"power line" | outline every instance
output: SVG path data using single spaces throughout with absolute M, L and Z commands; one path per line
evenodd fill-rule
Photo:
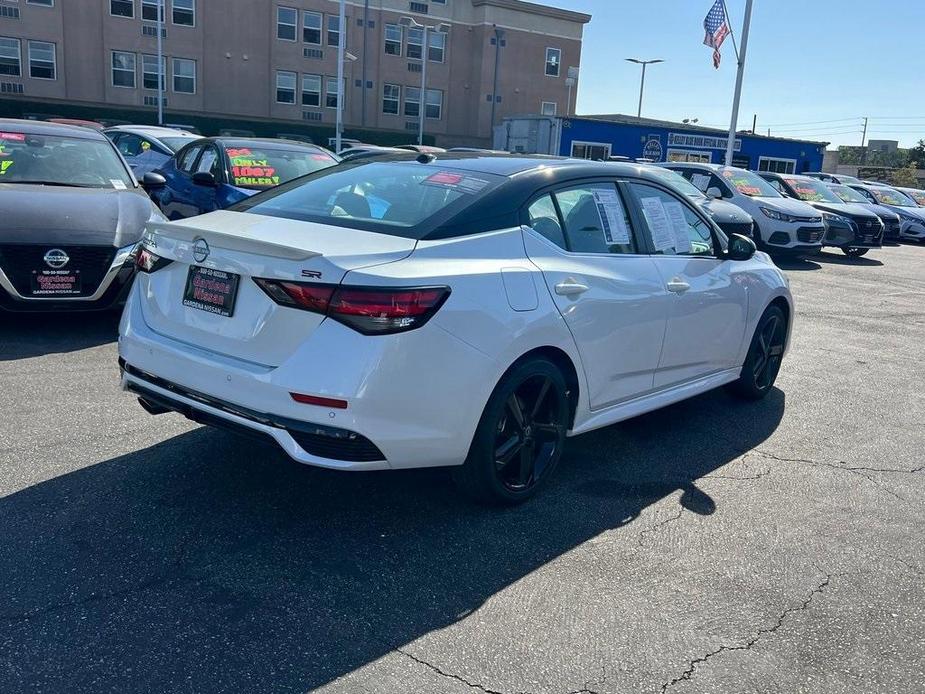
M 813 125 L 835 123 L 849 121 L 861 121 L 863 117 L 854 117 L 852 118 L 847 118 L 826 120 L 814 121 L 807 121 L 783 123 L 777 123 L 765 124 L 765 127 L 773 127 L 771 128 L 790 126 Z

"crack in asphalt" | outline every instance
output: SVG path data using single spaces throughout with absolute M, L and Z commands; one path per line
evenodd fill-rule
M 490 694 L 505 694 L 496 690 L 489 689 L 479 684 L 470 682 L 462 677 L 454 674 L 445 672 L 436 666 L 424 660 L 401 648 L 396 648 L 397 652 L 409 658 L 419 664 L 446 678 L 455 680 L 471 688 Z
M 637 541 L 637 547 L 642 547 L 645 536 L 656 532 L 663 527 L 680 519 L 683 513 L 683 508 L 679 504 L 677 513 L 643 530 L 638 534 Z
M 743 644 L 730 646 L 723 645 L 713 651 L 695 659 L 691 660 L 684 672 L 679 676 L 667 682 L 662 684 L 660 691 L 664 694 L 667 690 L 681 682 L 692 679 L 698 667 L 718 655 L 725 652 L 749 650 L 764 636 L 774 633 L 781 628 L 789 615 L 795 612 L 803 611 L 807 609 L 815 596 L 822 593 L 832 580 L 833 574 L 826 574 L 825 579 L 811 591 L 808 597 L 798 606 L 785 609 L 778 617 L 775 624 L 758 630 L 755 635 Z

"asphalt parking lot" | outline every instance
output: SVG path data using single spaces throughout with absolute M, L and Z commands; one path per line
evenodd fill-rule
M 352 475 L 301 467 L 261 444 L 194 425 L 174 414 L 151 418 L 118 385 L 114 316 L 0 317 L 0 692 L 467 692 L 557 694 L 584 692 L 913 692 L 925 683 L 925 441 L 925 246 L 886 247 L 854 262 L 835 252 L 786 264 L 798 306 L 793 345 L 774 392 L 763 402 L 743 405 L 720 391 L 572 440 L 556 480 L 539 498 L 517 509 L 484 509 L 460 499 L 442 470 Z

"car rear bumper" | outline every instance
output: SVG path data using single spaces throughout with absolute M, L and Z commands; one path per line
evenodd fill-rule
M 410 332 L 387 336 L 366 337 L 334 321 L 324 321 L 288 361 L 273 368 L 223 355 L 156 333 L 144 321 L 137 287 L 130 294 L 120 325 L 119 354 L 123 364 L 122 387 L 164 409 L 177 411 L 195 421 L 249 432 L 272 440 L 297 462 L 343 470 L 371 470 L 458 465 L 464 462 L 482 410 L 493 385 L 489 378 L 498 371 L 494 361 L 432 323 Z M 295 402 L 292 392 L 347 401 L 346 409 Z

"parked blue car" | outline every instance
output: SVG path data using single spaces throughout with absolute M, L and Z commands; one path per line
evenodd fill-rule
M 293 179 L 336 164 L 340 160 L 330 152 L 320 147 L 296 141 L 252 138 L 213 137 L 198 139 L 185 146 L 156 171 L 150 172 L 143 177 L 143 185 L 159 208 L 171 221 L 226 208 L 249 196 Z
M 142 179 L 144 174 L 162 167 L 173 155 L 178 150 L 187 144 L 202 137 L 188 131 L 170 127 L 137 125 L 121 125 L 108 128 L 102 131 L 115 145 L 138 179 Z

